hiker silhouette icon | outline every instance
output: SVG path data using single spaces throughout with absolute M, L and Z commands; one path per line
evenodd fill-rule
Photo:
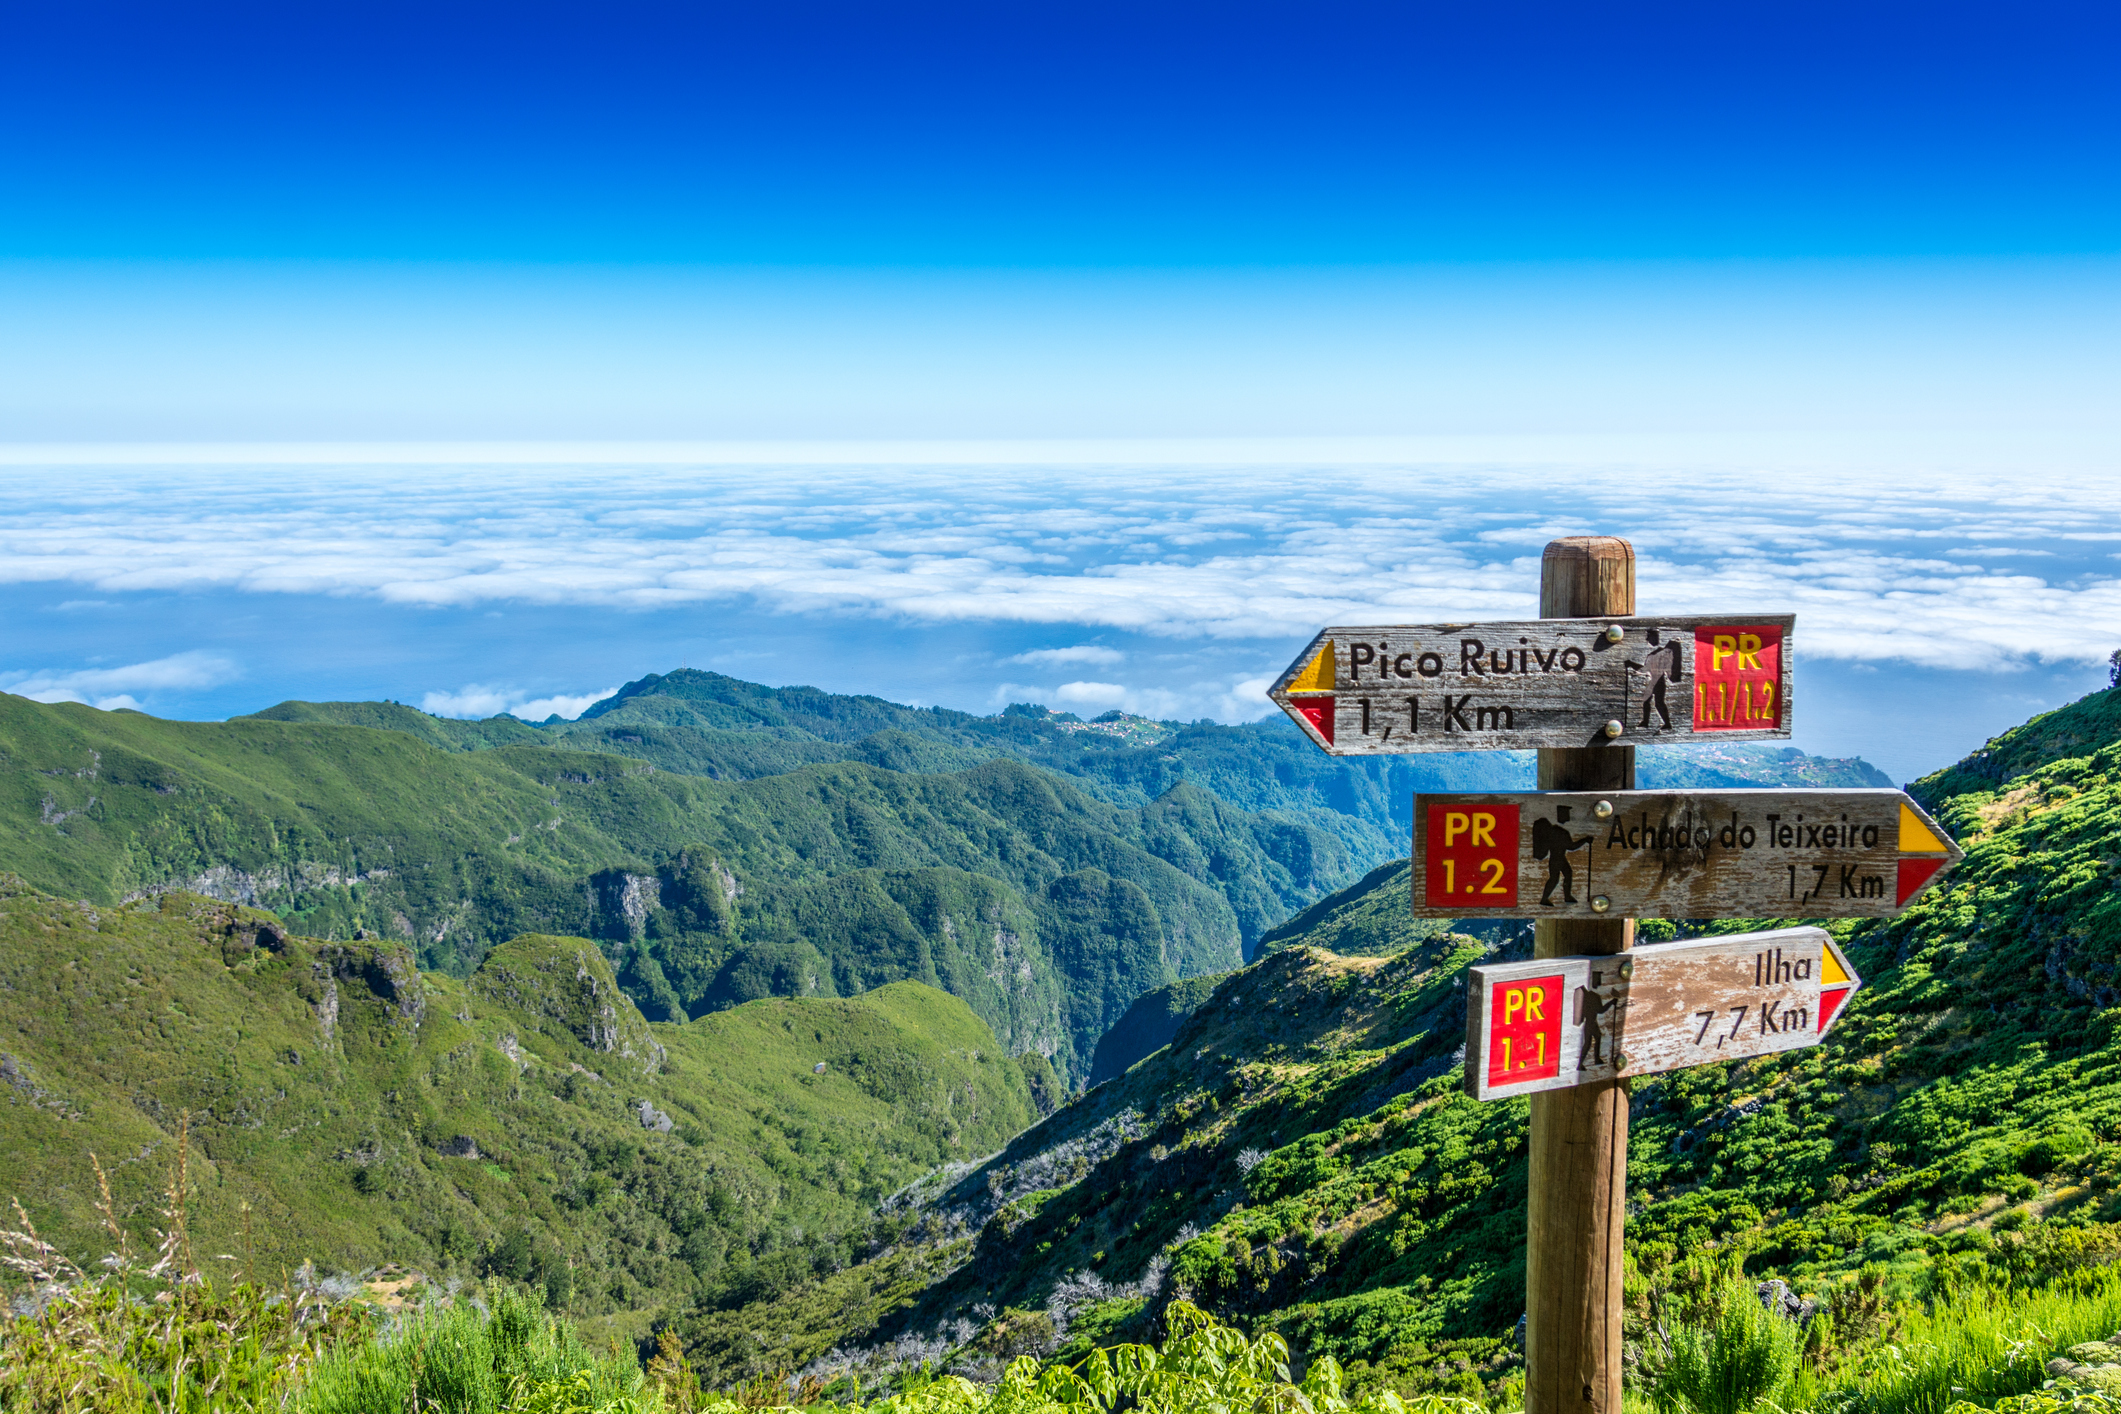
M 1670 729 L 1673 724 L 1667 698 L 1667 684 L 1683 682 L 1685 675 L 1681 641 L 1677 636 L 1660 645 L 1660 631 L 1654 628 L 1647 630 L 1651 648 L 1642 662 L 1628 660 L 1629 668 L 1647 673 L 1654 670 L 1656 675 L 1647 688 L 1641 701 L 1640 727 L 1650 727 L 1650 717 L 1653 710 L 1657 713 L 1662 728 Z
M 1567 827 L 1572 812 L 1570 806 L 1556 806 L 1554 821 L 1536 818 L 1533 825 L 1532 858 L 1547 861 L 1548 874 L 1541 897 L 1541 905 L 1552 906 L 1552 896 L 1557 885 L 1562 889 L 1564 903 L 1572 904 L 1577 901 L 1573 893 L 1574 870 L 1567 857 L 1570 853 L 1588 846 L 1592 840 L 1590 835 L 1574 836 Z

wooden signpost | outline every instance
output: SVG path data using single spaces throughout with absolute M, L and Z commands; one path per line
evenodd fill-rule
M 1749 918 L 1892 917 L 1964 855 L 1911 797 L 1892 789 L 1744 789 L 1700 792 L 1561 792 L 1415 796 L 1412 907 L 1417 916 Z
M 1320 632 L 1268 692 L 1322 749 L 1336 755 L 1592 746 L 1618 741 L 1751 740 L 1789 737 L 1794 619 L 1790 615 L 1741 614 L 1715 617 L 1614 617 L 1411 626 L 1332 627 Z
M 1549 543 L 1543 556 L 1539 621 L 1323 629 L 1268 692 L 1322 750 L 1338 755 L 1538 747 L 1538 793 L 1416 796 L 1412 905 L 1419 916 L 1536 918 L 1532 961 L 1470 969 L 1466 1087 L 1477 1099 L 1530 1098 L 1525 1414 L 1621 1414 L 1622 1256 L 1629 1078 L 1816 1044 L 1843 1013 L 1862 980 L 1823 929 L 1804 927 L 1632 949 L 1635 917 L 1885 918 L 1899 913 L 1962 855 L 1938 824 L 1898 790 L 1634 791 L 1634 745 L 1781 738 L 1791 735 L 1793 616 L 1636 617 L 1633 548 L 1620 538 L 1578 536 Z

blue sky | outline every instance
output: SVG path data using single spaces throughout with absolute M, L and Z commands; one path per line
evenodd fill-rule
M 1659 608 L 1794 608 L 1802 617 L 1800 740 L 1911 775 L 2095 684 L 2120 636 L 2121 94 L 2106 72 L 2121 20 L 2099 5 L 192 6 L 81 4 L 0 14 L 0 688 L 210 717 L 293 696 L 389 696 L 461 711 L 560 706 L 673 662 L 982 709 L 1006 696 L 1240 718 L 1264 708 L 1251 689 L 1315 625 L 1358 609 L 1408 619 L 1526 609 L 1537 538 L 1586 529 L 1634 534 Z
M 1770 4 L 781 4 L 73 5 L 11 8 L 0 50 L 0 118 L 6 122 L 7 247 L 21 256 L 645 262 L 945 267 L 1291 265 L 1470 260 L 2081 254 L 2111 252 L 2118 229 L 2110 6 L 1807 3 Z

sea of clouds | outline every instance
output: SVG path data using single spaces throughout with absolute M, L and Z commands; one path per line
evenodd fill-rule
M 712 616 L 737 634 L 768 621 L 853 640 L 981 625 L 980 660 L 937 677 L 928 699 L 974 708 L 1027 698 L 1088 713 L 1118 707 L 1159 715 L 1259 717 L 1265 681 L 1318 626 L 1533 615 L 1541 546 L 1559 534 L 1624 532 L 1639 550 L 1639 603 L 1655 611 L 1795 611 L 1800 657 L 1961 673 L 2101 661 L 2121 643 L 2121 487 L 2094 474 L 1947 475 L 1630 464 L 1471 463 L 1396 466 L 642 465 L 350 465 L 14 468 L 1 474 L 0 586 L 56 612 L 115 605 L 337 600 L 384 614 L 556 613 L 619 633 L 674 613 Z M 163 639 L 171 651 L 125 664 L 84 635 L 77 659 L 0 662 L 0 687 L 28 696 L 130 706 L 235 675 L 270 681 L 272 666 L 222 643 Z M 545 662 L 465 663 L 465 677 L 414 684 L 428 710 L 451 715 L 573 715 L 610 689 L 599 668 L 567 669 L 568 642 L 552 642 Z

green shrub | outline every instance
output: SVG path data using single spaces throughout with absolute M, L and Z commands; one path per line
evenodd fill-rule
M 600 1356 L 584 1347 L 567 1324 L 547 1316 L 528 1295 L 509 1290 L 498 1297 L 489 1316 L 464 1303 L 426 1307 L 410 1313 L 396 1327 L 363 1344 L 343 1346 L 319 1362 L 302 1385 L 292 1406 L 297 1414 L 393 1414 L 411 1408 L 443 1414 L 625 1414 L 662 1408 L 661 1396 L 645 1384 L 631 1356 Z
M 1714 1323 L 1707 1328 L 1683 1328 L 1671 1337 L 1670 1355 L 1652 1396 L 1659 1408 L 1684 1414 L 1744 1414 L 1782 1389 L 1796 1372 L 1802 1337 L 1796 1324 L 1767 1309 L 1749 1281 L 1734 1276 L 1723 1284 Z
M 2103 1392 L 2058 1387 L 2000 1399 L 1994 1406 L 1994 1414 L 2121 1414 L 2121 1399 Z M 1988 1414 L 1981 1406 L 1962 1400 L 1950 1406 L 1945 1414 Z
M 2038 1138 L 2026 1147 L 2019 1160 L 2019 1167 L 2026 1175 L 2044 1176 L 2065 1161 L 2082 1156 L 2095 1147 L 2096 1141 L 2088 1131 L 2074 1126 Z

